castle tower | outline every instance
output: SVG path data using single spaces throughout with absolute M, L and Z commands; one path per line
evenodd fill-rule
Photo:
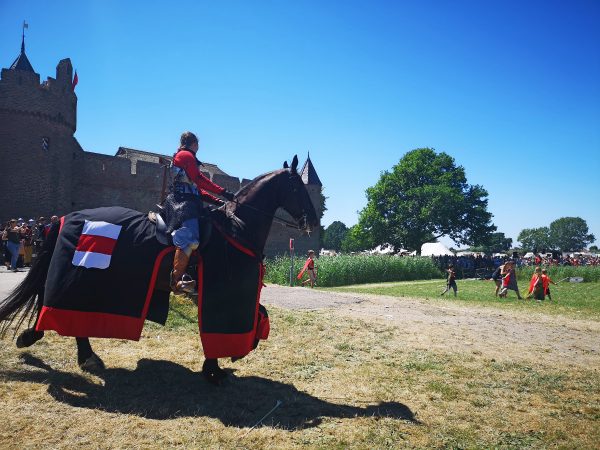
M 0 220 L 5 221 L 12 217 L 33 218 L 40 215 L 63 214 L 72 210 L 72 196 L 73 160 L 82 150 L 75 138 L 77 98 L 72 88 L 73 69 L 69 59 L 61 60 L 56 69 L 56 78 L 49 78 L 40 85 L 40 75 L 35 72 L 25 52 L 24 34 L 20 54 L 9 68 L 3 68 L 0 77 Z

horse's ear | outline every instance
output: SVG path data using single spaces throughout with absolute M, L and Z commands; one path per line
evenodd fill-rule
M 293 171 L 297 171 L 298 160 L 297 155 L 295 155 L 292 161 L 292 165 L 291 168 Z
M 283 168 L 287 169 L 288 168 L 289 168 L 287 161 L 284 161 L 283 166 Z

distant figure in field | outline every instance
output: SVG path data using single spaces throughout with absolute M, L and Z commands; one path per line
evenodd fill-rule
M 549 285 L 551 283 L 555 285 L 558 285 L 547 275 L 547 271 L 546 269 L 542 269 L 542 277 L 545 295 L 547 296 L 549 300 L 552 300 Z
M 457 294 L 456 273 L 453 264 L 449 264 L 447 271 L 446 269 L 447 275 L 447 283 L 446 288 L 440 295 L 442 296 L 452 288 L 454 292 L 454 295 L 456 298 Z
M 301 282 L 302 286 L 306 285 L 309 282 L 312 289 L 316 284 L 317 277 L 317 273 L 315 265 L 314 256 L 315 254 L 313 250 L 308 250 L 308 257 L 302 269 L 299 273 L 297 277 L 298 280 L 302 279 L 304 273 L 307 273 L 309 278 Z
M 506 297 L 508 289 L 515 291 L 519 300 L 524 299 L 522 298 L 518 289 L 515 269 L 514 265 L 514 261 L 508 261 L 504 266 L 504 271 L 505 275 L 503 277 L 502 284 L 502 288 L 499 294 L 502 297 Z
M 502 284 L 502 279 L 504 268 L 504 264 L 498 266 L 492 274 L 492 279 L 496 285 L 495 290 L 495 296 L 498 297 Z
M 540 267 L 536 267 L 531 279 L 530 282 L 527 298 L 530 298 L 533 294 L 534 300 L 541 301 L 545 299 L 545 293 L 544 284 L 542 276 L 542 271 Z

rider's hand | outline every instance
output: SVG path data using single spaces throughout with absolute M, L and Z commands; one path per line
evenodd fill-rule
M 223 197 L 229 201 L 233 201 L 234 199 L 234 194 L 227 190 L 225 190 L 222 194 Z

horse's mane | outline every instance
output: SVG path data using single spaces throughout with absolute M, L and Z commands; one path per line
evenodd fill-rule
M 259 175 L 247 184 L 239 189 L 236 194 L 236 196 L 246 195 L 247 193 L 259 183 L 264 180 L 278 175 L 282 172 L 289 169 L 282 168 L 284 169 L 279 169 Z
M 246 245 L 251 248 L 251 246 L 247 239 L 246 232 L 246 224 L 236 216 L 232 214 L 228 211 L 227 204 L 210 211 L 210 216 L 215 224 L 221 228 L 225 233 L 241 241 Z M 283 168 L 259 175 L 247 184 L 238 190 L 236 194 L 236 198 L 243 198 L 247 195 L 260 184 L 267 182 L 290 169 Z

